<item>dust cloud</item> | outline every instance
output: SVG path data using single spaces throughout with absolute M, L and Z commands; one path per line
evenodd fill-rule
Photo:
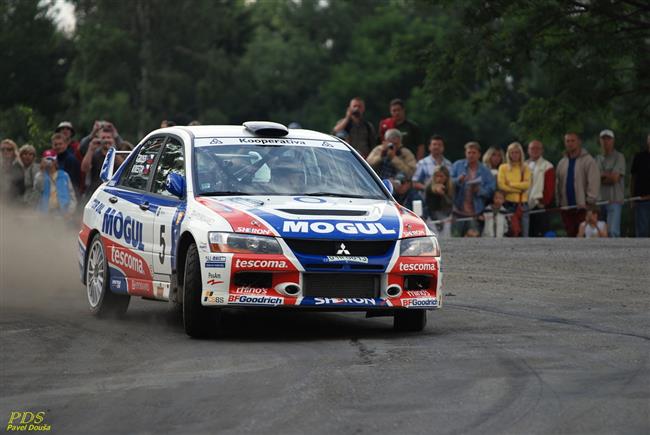
M 13 210 L 2 204 L 0 208 L 0 307 L 4 310 L 14 307 L 23 307 L 39 310 L 49 310 L 68 306 L 72 304 L 80 306 L 85 302 L 85 294 L 79 278 L 78 257 L 78 225 L 64 222 L 61 218 L 43 215 L 23 210 Z

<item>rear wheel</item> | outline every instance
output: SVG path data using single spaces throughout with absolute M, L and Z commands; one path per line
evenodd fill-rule
M 122 295 L 114 293 L 109 289 L 109 279 L 108 264 L 106 259 L 105 250 L 99 234 L 96 234 L 91 243 L 89 253 L 86 264 L 86 291 L 91 313 L 99 317 L 110 316 L 122 316 L 127 310 L 130 299 L 130 295 Z
M 415 332 L 422 331 L 426 325 L 427 319 L 427 310 L 406 309 L 395 311 L 394 318 L 394 328 L 396 331 L 407 332 Z
M 185 332 L 190 336 L 196 338 L 205 338 L 215 332 L 218 313 L 218 309 L 213 309 L 205 307 L 201 304 L 202 290 L 202 284 L 200 262 L 198 251 L 195 243 L 192 243 L 188 249 L 185 266 L 183 285 L 183 303 L 182 307 Z

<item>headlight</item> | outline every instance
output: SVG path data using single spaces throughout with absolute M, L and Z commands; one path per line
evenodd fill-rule
M 269 237 L 231 233 L 211 232 L 208 235 L 210 248 L 211 252 L 239 253 L 282 254 L 281 247 L 275 238 Z
M 427 237 L 421 237 L 402 239 L 400 242 L 400 256 L 423 257 L 436 257 L 440 256 L 440 249 L 437 240 L 435 236 L 429 236 Z

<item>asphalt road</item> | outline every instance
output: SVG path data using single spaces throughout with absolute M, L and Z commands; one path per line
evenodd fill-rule
M 97 320 L 88 313 L 75 262 L 75 243 L 69 232 L 49 226 L 25 236 L 2 225 L 0 309 L 0 424 L 5 429 L 11 411 L 45 411 L 45 421 L 55 433 L 332 433 L 343 434 L 388 433 L 488 434 L 587 433 L 650 433 L 650 240 L 504 240 L 458 239 L 442 241 L 445 302 L 443 309 L 429 314 L 429 323 L 423 333 L 394 334 L 389 318 L 365 319 L 362 314 L 237 311 L 226 315 L 226 336 L 205 342 L 186 337 L 179 319 L 164 303 L 133 299 L 125 320 Z

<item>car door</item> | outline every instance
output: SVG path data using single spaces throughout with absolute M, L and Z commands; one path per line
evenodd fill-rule
M 126 286 L 129 294 L 149 297 L 153 296 L 153 260 L 152 255 L 153 231 L 155 207 L 152 209 L 148 192 L 152 181 L 156 163 L 166 138 L 165 136 L 157 136 L 147 140 L 137 151 L 135 156 L 130 159 L 128 166 L 122 174 L 116 186 L 105 189 L 111 210 L 106 212 L 102 227 L 110 230 L 117 243 L 109 249 L 108 258 L 112 268 L 111 283 L 117 286 Z
M 183 141 L 175 136 L 170 136 L 166 142 L 157 165 L 152 184 L 151 193 L 157 205 L 157 209 L 154 219 L 154 243 L 152 252 L 154 271 L 157 280 L 168 281 L 175 267 L 175 258 L 176 244 L 180 235 L 180 225 L 184 217 L 186 200 L 176 197 L 166 190 L 166 178 L 171 173 L 176 173 L 185 176 L 185 162 Z

